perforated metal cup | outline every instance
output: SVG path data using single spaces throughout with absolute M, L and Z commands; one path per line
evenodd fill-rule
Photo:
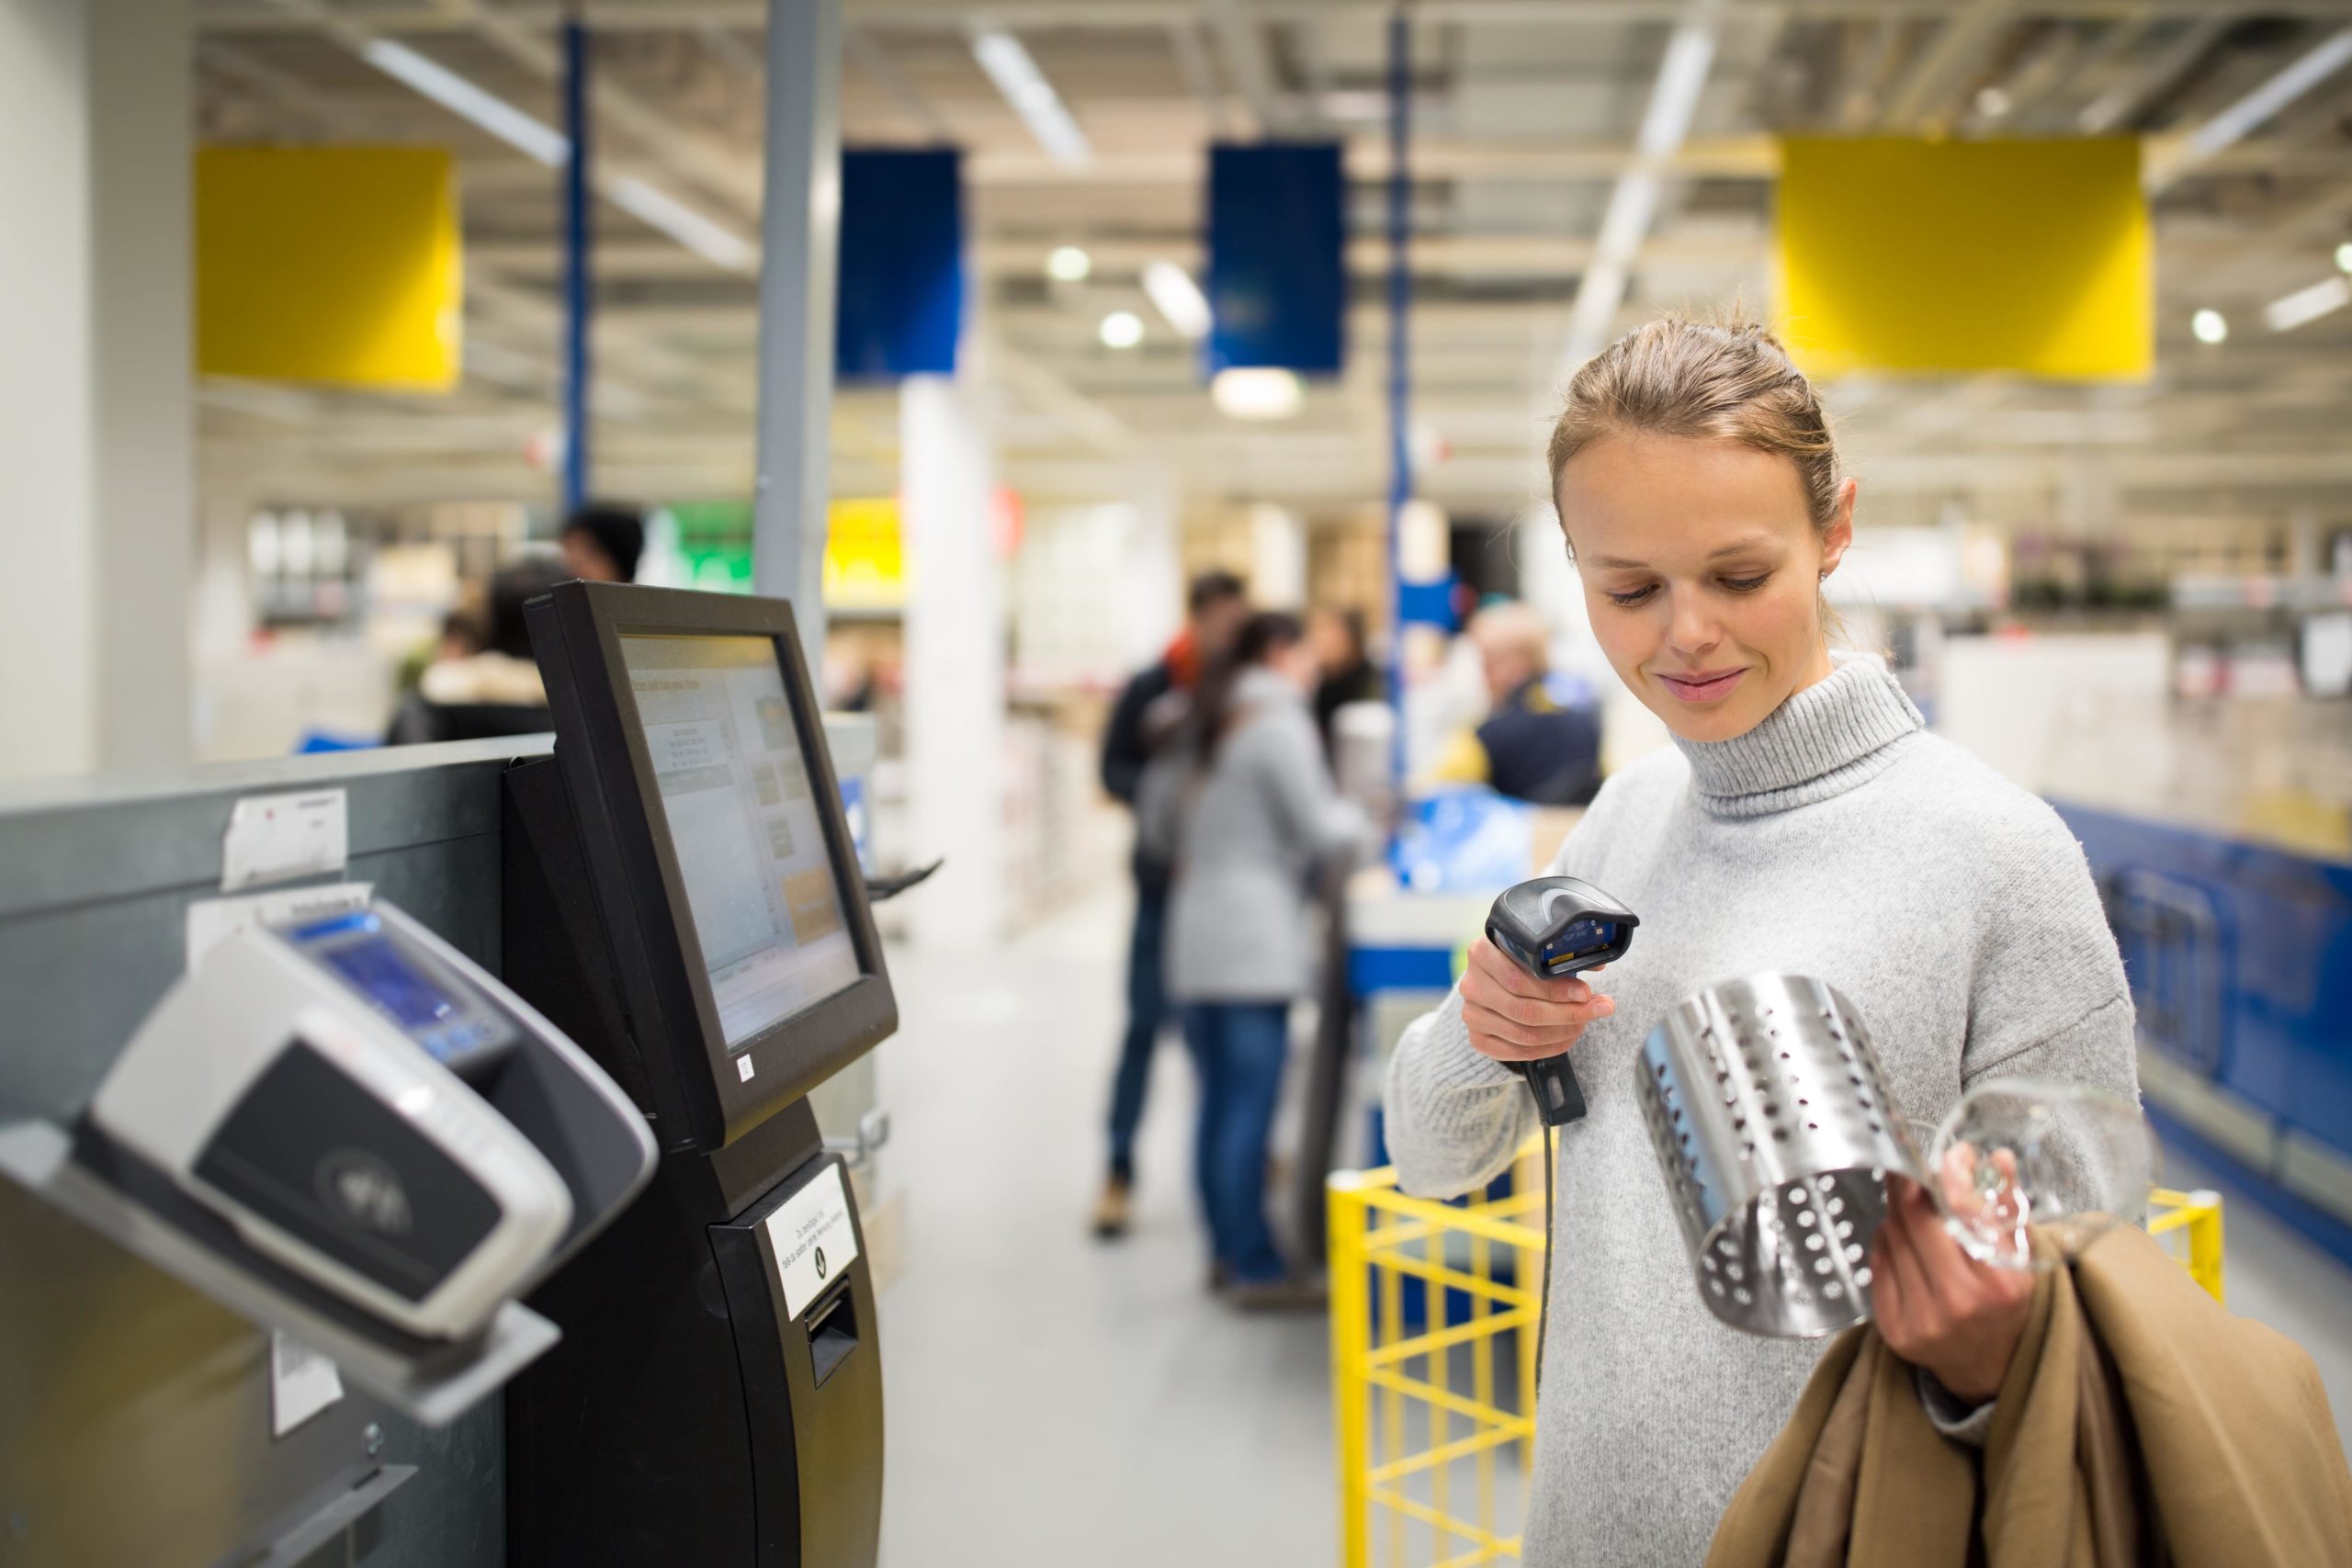
M 1644 1115 L 1686 1240 L 1702 1299 L 1719 1319 L 1738 1328 L 1771 1337 L 1811 1337 L 1834 1333 L 1869 1315 L 1870 1245 L 1886 1207 L 1885 1177 L 1893 1170 L 1918 1179 L 1923 1165 L 1908 1129 L 1893 1107 L 1866 1027 L 1850 1003 L 1833 987 L 1811 978 L 1769 974 L 1717 985 L 1683 999 L 1649 1034 L 1635 1067 Z

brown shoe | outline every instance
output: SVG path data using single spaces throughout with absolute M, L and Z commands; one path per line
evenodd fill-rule
M 1325 1281 L 1319 1278 L 1288 1277 L 1279 1280 L 1253 1282 L 1236 1282 L 1226 1289 L 1225 1299 L 1239 1311 L 1265 1313 L 1318 1311 L 1327 1305 L 1328 1294 Z
M 1131 1213 L 1129 1183 L 1116 1177 L 1107 1179 L 1096 1204 L 1091 1220 L 1091 1233 L 1097 1240 L 1114 1240 L 1124 1236 L 1129 1228 Z

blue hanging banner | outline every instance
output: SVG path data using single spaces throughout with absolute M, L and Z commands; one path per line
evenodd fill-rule
M 1311 375 L 1337 375 L 1342 367 L 1347 284 L 1345 266 L 1346 192 L 1341 143 L 1333 141 L 1212 146 L 1207 226 L 1207 291 L 1214 321 L 1207 345 L 1207 371 L 1271 366 Z
M 835 375 L 840 381 L 895 380 L 914 374 L 953 374 L 965 295 L 960 159 L 958 150 L 891 150 L 842 151 L 838 261 Z

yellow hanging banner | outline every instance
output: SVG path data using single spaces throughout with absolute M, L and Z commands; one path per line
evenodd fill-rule
M 1778 222 L 1781 329 L 1794 356 L 1812 374 L 1832 377 L 1854 371 L 1940 373 L 2009 371 L 2058 379 L 2144 379 L 2154 369 L 2152 238 L 2136 139 L 2120 137 L 1970 141 L 1890 138 L 1789 138 L 1783 141 Z
M 837 499 L 830 502 L 822 569 L 822 600 L 827 608 L 838 611 L 888 611 L 904 607 L 906 586 L 899 504 L 895 497 Z
M 222 147 L 199 150 L 196 161 L 195 263 L 198 367 L 201 374 L 418 390 L 451 390 L 460 378 L 462 353 L 462 265 L 452 159 L 446 150 L 401 147 Z

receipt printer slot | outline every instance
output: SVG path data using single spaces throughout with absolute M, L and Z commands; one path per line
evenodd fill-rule
M 854 1297 L 845 1278 L 826 1298 L 814 1305 L 806 1319 L 814 1385 L 821 1387 L 859 1345 Z

